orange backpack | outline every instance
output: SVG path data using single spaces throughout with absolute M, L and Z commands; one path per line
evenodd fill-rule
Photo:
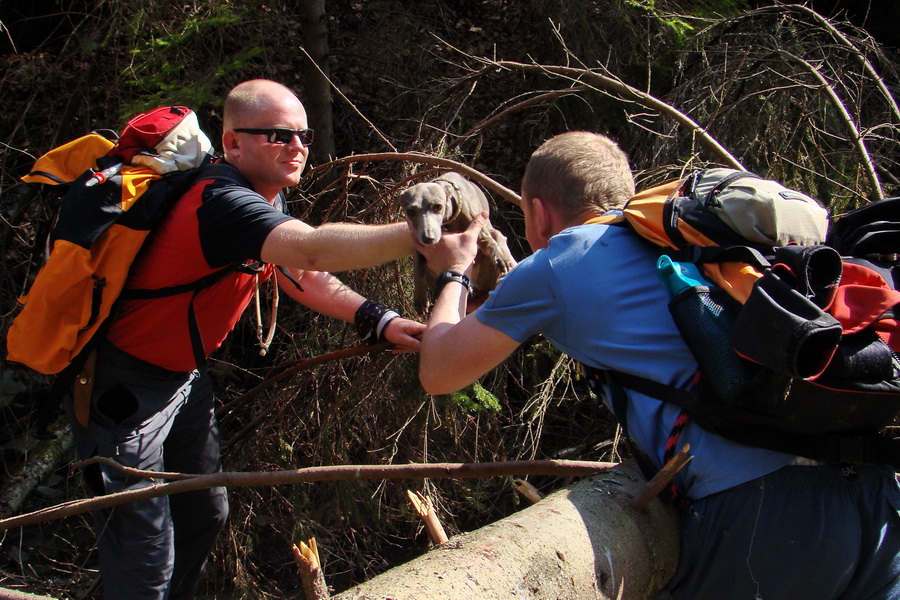
M 900 415 L 900 323 L 894 312 L 900 304 L 900 198 L 881 200 L 847 214 L 829 225 L 827 212 L 815 199 L 750 173 L 728 169 L 705 169 L 680 180 L 646 190 L 630 200 L 623 209 L 587 222 L 625 225 L 659 249 L 658 272 L 670 295 L 669 309 L 674 322 L 699 365 L 695 381 L 689 389 L 676 388 L 623 372 L 586 369 L 591 381 L 608 384 L 613 410 L 622 422 L 625 414 L 623 389 L 630 389 L 681 407 L 685 415 L 704 428 L 744 444 L 768 448 L 827 462 L 890 463 L 900 470 L 900 440 L 880 433 Z
M 193 179 L 192 175 L 210 158 L 211 144 L 199 127 L 196 115 L 188 107 L 161 107 L 132 118 L 115 144 L 94 132 L 52 150 L 37 160 L 31 173 L 23 177 L 23 181 L 68 186 L 48 242 L 51 252 L 27 293 L 18 300 L 23 307 L 7 332 L 7 360 L 23 364 L 40 373 L 57 374 L 76 362 L 107 318 L 126 281 L 130 266 L 144 241 L 167 207 Z

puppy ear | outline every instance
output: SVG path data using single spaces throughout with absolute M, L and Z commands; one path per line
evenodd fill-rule
M 395 208 L 402 209 L 408 203 L 407 199 L 410 193 L 410 187 L 398 193 L 394 194 L 393 199 L 393 205 Z

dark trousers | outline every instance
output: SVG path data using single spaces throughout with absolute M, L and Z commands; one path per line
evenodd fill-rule
M 890 466 L 791 466 L 725 491 L 691 502 L 683 513 L 681 552 L 678 569 L 668 592 L 657 599 L 698 600 L 894 600 L 900 597 L 900 489 Z
M 81 458 L 96 456 L 108 457 L 124 466 L 145 470 L 206 474 L 220 471 L 218 428 L 214 415 L 214 399 L 209 378 L 197 372 L 177 373 L 153 366 L 106 345 L 99 350 L 89 427 L 81 427 L 72 419 L 77 451 Z M 206 561 L 224 525 L 228 512 L 226 488 L 215 488 L 138 501 L 96 511 L 94 516 L 104 594 L 107 600 L 129 599 L 140 600 L 182 599 L 194 597 Z M 122 471 L 107 465 L 91 465 L 85 472 L 85 478 L 92 492 L 98 495 L 145 487 L 154 483 L 146 479 L 125 475 Z M 66 405 L 72 414 L 70 398 Z

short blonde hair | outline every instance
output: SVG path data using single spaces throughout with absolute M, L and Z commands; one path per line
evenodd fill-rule
M 601 134 L 583 131 L 562 133 L 550 139 L 536 149 L 528 162 L 522 182 L 523 202 L 536 197 L 551 203 L 567 217 L 573 217 L 587 211 L 600 215 L 609 210 L 620 208 L 635 194 L 635 185 L 627 156 L 613 140 Z

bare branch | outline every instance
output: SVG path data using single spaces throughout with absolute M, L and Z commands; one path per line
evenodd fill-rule
M 465 133 L 459 136 L 460 137 L 448 146 L 453 148 L 466 139 L 483 130 L 495 122 L 515 112 L 547 100 L 578 93 L 587 89 L 587 86 L 578 86 L 561 90 L 556 90 L 535 95 L 522 101 L 507 107 L 504 109 L 481 121 L 471 128 Z
M 816 67 L 808 61 L 789 52 L 780 50 L 779 54 L 799 63 L 805 67 L 817 80 L 828 97 L 837 109 L 850 134 L 851 139 L 859 155 L 876 199 L 880 200 L 884 198 L 884 192 L 874 167 L 874 163 L 863 138 L 853 118 L 831 85 Z
M 665 487 L 669 485 L 677 474 L 693 457 L 688 454 L 690 446 L 685 444 L 682 449 L 659 470 L 648 483 L 643 493 L 633 502 L 632 507 L 639 512 L 643 512 L 649 504 Z
M 567 79 L 578 82 L 598 85 L 604 89 L 593 88 L 599 91 L 612 90 L 627 99 L 665 114 L 685 128 L 719 159 L 726 165 L 739 169 L 744 168 L 738 159 L 733 156 L 699 124 L 677 109 L 651 95 L 629 85 L 617 77 L 610 74 L 605 75 L 592 70 L 533 63 L 529 64 L 511 61 L 491 61 L 482 58 L 481 60 L 497 68 L 527 72 L 535 72 Z
M 377 479 L 400 479 L 445 478 L 456 479 L 524 475 L 585 476 L 614 467 L 615 463 L 585 461 L 538 460 L 476 463 L 445 463 L 390 465 L 346 465 L 311 467 L 301 469 L 269 472 L 223 472 L 206 475 L 188 476 L 184 479 L 87 499 L 75 500 L 29 513 L 0 520 L 0 532 L 8 529 L 52 520 L 141 500 L 202 489 L 221 487 L 267 486 L 314 482 Z
M 306 50 L 301 46 L 299 48 L 304 54 L 311 64 L 330 85 L 337 93 L 350 107 L 355 113 L 361 117 L 372 130 L 392 151 L 396 151 L 395 147 L 388 139 L 357 107 L 323 71 L 316 61 L 312 58 Z
M 829 20 L 807 6 L 796 4 L 784 4 L 777 7 L 765 7 L 760 10 L 761 12 L 774 9 L 779 10 L 787 9 L 809 17 L 826 30 L 838 41 L 846 47 L 870 77 L 884 97 L 892 112 L 895 119 L 900 123 L 900 108 L 892 94 L 873 65 L 858 47 Z
M 337 164 L 345 164 L 386 160 L 404 161 L 441 166 L 458 172 L 469 177 L 513 204 L 520 206 L 521 200 L 518 194 L 509 189 L 482 173 L 462 163 L 449 159 L 417 152 L 407 152 L 403 153 L 377 153 L 353 155 L 336 159 L 326 164 L 315 168 L 320 169 Z

